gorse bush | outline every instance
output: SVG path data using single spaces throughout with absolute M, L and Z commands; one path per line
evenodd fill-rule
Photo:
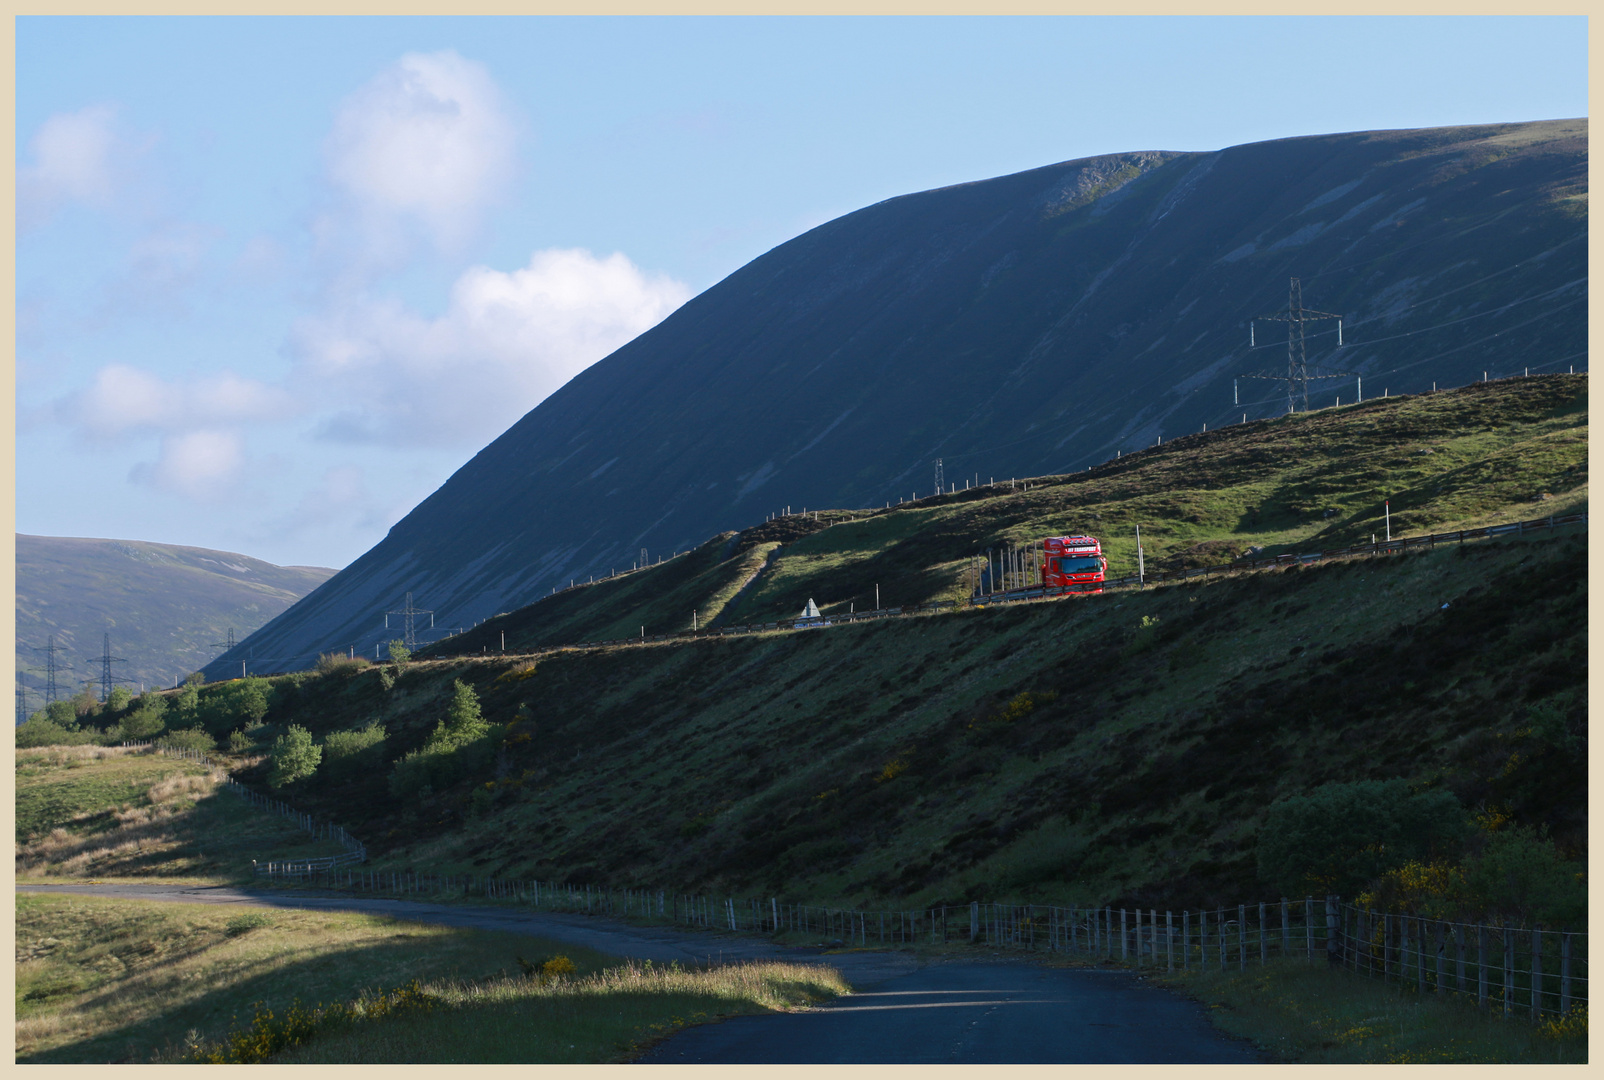
M 307 1008 L 297 997 L 281 1016 L 262 1002 L 255 1003 L 252 1019 L 245 1027 L 234 1026 L 220 1041 L 205 1044 L 192 1035 L 184 1059 L 191 1062 L 213 1064 L 254 1064 L 266 1062 L 276 1053 L 301 1044 L 320 1034 L 358 1022 L 375 1020 L 407 1012 L 427 1012 L 437 1004 L 437 999 L 423 991 L 418 981 L 414 980 L 404 986 L 370 997 L 359 998 L 351 1002 Z

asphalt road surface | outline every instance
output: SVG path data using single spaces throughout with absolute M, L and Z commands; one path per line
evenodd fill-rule
M 1247 1063 L 1262 1060 L 1250 1045 L 1213 1030 L 1201 1006 L 1124 971 L 1053 968 L 1017 961 L 951 961 L 924 963 L 904 953 L 863 951 L 828 954 L 729 935 L 631 925 L 589 916 L 347 895 L 258 892 L 223 886 L 99 884 L 95 885 L 18 885 L 18 890 L 135 898 L 156 901 L 356 911 L 444 925 L 525 933 L 587 946 L 616 956 L 690 963 L 772 959 L 825 964 L 839 969 L 856 992 L 818 1008 L 791 1013 L 741 1017 L 685 1030 L 651 1048 L 640 1061 L 661 1063 Z

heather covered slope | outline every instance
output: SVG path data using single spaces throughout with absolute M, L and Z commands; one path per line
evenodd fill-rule
M 87 678 L 100 679 L 104 634 L 110 634 L 112 654 L 127 661 L 113 665 L 114 678 L 132 684 L 167 686 L 216 657 L 231 630 L 240 641 L 334 574 L 333 568 L 282 567 L 236 553 L 142 541 L 17 535 L 16 640 L 18 669 L 29 692 L 30 710 L 44 706 L 45 656 L 41 650 L 52 633 L 63 652 L 59 657 L 58 690 L 66 697 Z
M 1176 562 L 1250 541 L 1304 551 L 1368 536 L 1379 490 L 1398 492 L 1399 522 L 1410 532 L 1586 509 L 1586 377 L 1551 375 L 1319 412 L 1177 440 L 1089 476 L 1043 478 L 1013 495 L 975 491 L 832 526 L 789 518 L 716 541 L 662 566 L 535 604 L 446 644 L 468 654 L 416 660 L 397 678 L 359 662 L 275 679 L 262 741 L 295 722 L 323 738 L 377 721 L 387 736 L 363 757 L 292 787 L 292 800 L 364 837 L 380 864 L 881 904 L 974 898 L 1210 905 L 1268 893 L 1253 862 L 1265 811 L 1276 799 L 1334 781 L 1399 778 L 1451 791 L 1466 814 L 1549 828 L 1571 858 L 1586 856 L 1586 544 L 1582 529 L 1054 601 L 795 631 L 499 656 L 502 629 L 512 644 L 633 618 L 656 597 L 725 596 L 733 614 L 793 609 L 786 589 L 816 589 L 903 561 L 912 568 L 896 588 L 953 588 L 952 553 L 1100 512 L 1112 540 L 1138 510 L 1156 562 Z M 480 756 L 426 787 L 393 788 L 394 763 L 424 745 L 448 711 L 457 679 L 474 688 L 495 734 Z M 198 717 L 221 736 L 238 722 L 239 682 L 205 688 Z M 734 591 L 781 544 L 775 590 Z
M 1258 351 L 1247 351 L 1247 319 L 1283 308 L 1289 276 L 1301 277 L 1307 306 L 1345 315 L 1345 349 L 1333 355 L 1334 336 L 1311 337 L 1312 359 L 1364 374 L 1367 395 L 1463 385 L 1482 376 L 1585 367 L 1586 121 L 1311 136 L 1201 153 L 1115 154 L 889 200 L 827 223 L 755 260 L 568 384 L 475 457 L 372 550 L 255 636 L 249 647 L 264 667 L 306 666 L 320 651 L 370 647 L 406 590 L 443 625 L 468 625 L 546 595 L 554 585 L 693 546 L 716 532 L 749 527 L 782 506 L 868 508 L 930 489 L 932 459 L 943 457 L 948 480 L 1066 473 L 1203 427 L 1282 411 L 1271 384 L 1249 383 L 1248 406 L 1232 406 L 1232 376 L 1285 363 L 1280 337 L 1261 324 Z M 1353 392 L 1352 384 L 1321 384 L 1315 405 Z M 212 674 L 232 671 L 244 649 L 215 663 Z
M 824 511 L 779 519 L 718 537 L 665 564 L 561 592 L 442 641 L 430 652 L 445 655 L 593 641 L 690 630 L 694 611 L 700 626 L 763 623 L 796 616 L 810 597 L 825 614 L 873 608 L 877 593 L 885 607 L 964 597 L 971 554 L 1072 531 L 1100 537 L 1116 575 L 1135 572 L 1134 527 L 1141 525 L 1149 569 L 1223 565 L 1255 546 L 1270 554 L 1341 548 L 1387 532 L 1383 500 L 1390 500 L 1392 535 L 1412 535 L 1585 510 L 1587 502 L 1587 377 L 1581 374 L 1511 379 L 1249 423 L 1183 437 L 1084 472 L 960 492 L 878 511 Z

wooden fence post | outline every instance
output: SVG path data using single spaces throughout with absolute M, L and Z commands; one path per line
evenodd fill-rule
M 1314 921 L 1313 898 L 1306 896 L 1305 903 L 1306 955 L 1306 960 L 1312 963 L 1314 947 Z
M 1337 931 L 1337 897 L 1329 893 L 1326 898 L 1325 908 L 1326 912 L 1326 946 L 1327 960 L 1330 965 L 1340 963 L 1340 943 Z
M 1246 904 L 1238 904 L 1238 949 L 1239 969 L 1244 972 L 1247 967 L 1246 951 L 1247 945 Z
M 1569 1016 L 1571 1005 L 1571 975 L 1570 970 L 1572 933 L 1563 933 L 1561 937 L 1560 954 L 1560 1017 Z
M 1172 912 L 1166 910 L 1166 917 L 1165 924 L 1166 932 L 1165 936 L 1166 944 L 1167 971 L 1174 972 L 1174 921 Z
M 1514 934 L 1510 925 L 1506 922 L 1502 928 L 1503 958 L 1504 973 L 1503 978 L 1503 1013 L 1506 1018 L 1512 1017 L 1514 994 Z
M 1541 959 L 1541 930 L 1533 928 L 1532 933 L 1531 988 L 1531 1020 L 1535 1023 L 1539 1021 L 1542 1012 L 1541 1001 L 1542 966 Z
M 1488 1002 L 1488 984 L 1486 954 L 1486 925 L 1478 924 L 1477 929 L 1478 1006 L 1485 1008 Z

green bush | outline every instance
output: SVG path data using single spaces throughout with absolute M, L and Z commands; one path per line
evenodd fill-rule
M 161 734 L 166 727 L 167 699 L 155 691 L 148 691 L 139 697 L 132 712 L 122 717 L 118 729 L 122 740 L 146 740 L 153 739 Z
M 41 711 L 16 728 L 16 747 L 22 748 L 63 745 L 81 745 L 101 743 L 105 741 L 102 732 L 94 728 L 69 730 L 53 722 Z
M 109 693 L 105 707 L 108 712 L 120 713 L 126 710 L 133 699 L 133 693 L 125 686 L 116 686 Z
M 177 748 L 209 752 L 215 751 L 217 746 L 215 739 L 203 729 L 198 726 L 169 732 L 160 739 L 161 745 Z
M 227 745 L 230 753 L 241 754 L 256 746 L 256 741 L 242 729 L 236 729 L 229 733 Z
M 270 787 L 277 789 L 301 779 L 308 778 L 315 774 L 322 757 L 322 748 L 315 744 L 309 732 L 298 725 L 291 724 L 285 734 L 275 739 L 270 750 L 271 766 L 268 781 Z
M 365 769 L 377 768 L 382 765 L 386 732 L 375 718 L 364 727 L 332 732 L 325 737 L 323 744 L 324 779 L 331 781 L 346 779 Z
M 1337 894 L 1352 897 L 1382 874 L 1411 860 L 1459 854 L 1469 830 L 1465 814 L 1452 794 L 1441 789 L 1412 793 L 1406 780 L 1329 783 L 1305 794 L 1280 800 L 1270 807 L 1258 841 L 1258 876 L 1285 896 Z
M 454 683 L 453 699 L 445 720 L 441 721 L 423 747 L 408 754 L 397 762 L 390 779 L 390 790 L 399 797 L 416 794 L 426 787 L 439 790 L 475 773 L 487 766 L 494 753 L 495 728 L 483 719 L 477 696 L 471 687 L 458 680 Z
M 43 712 L 45 719 L 65 730 L 74 730 L 77 725 L 77 714 L 73 702 L 69 700 L 58 700 L 47 705 Z
M 1537 923 L 1556 928 L 1582 928 L 1587 919 L 1587 890 L 1583 865 L 1563 859 L 1553 842 L 1538 830 L 1525 826 L 1516 826 L 1490 833 L 1480 856 L 1465 864 L 1465 883 L 1471 903 L 1491 918 L 1510 919 L 1526 925 Z

